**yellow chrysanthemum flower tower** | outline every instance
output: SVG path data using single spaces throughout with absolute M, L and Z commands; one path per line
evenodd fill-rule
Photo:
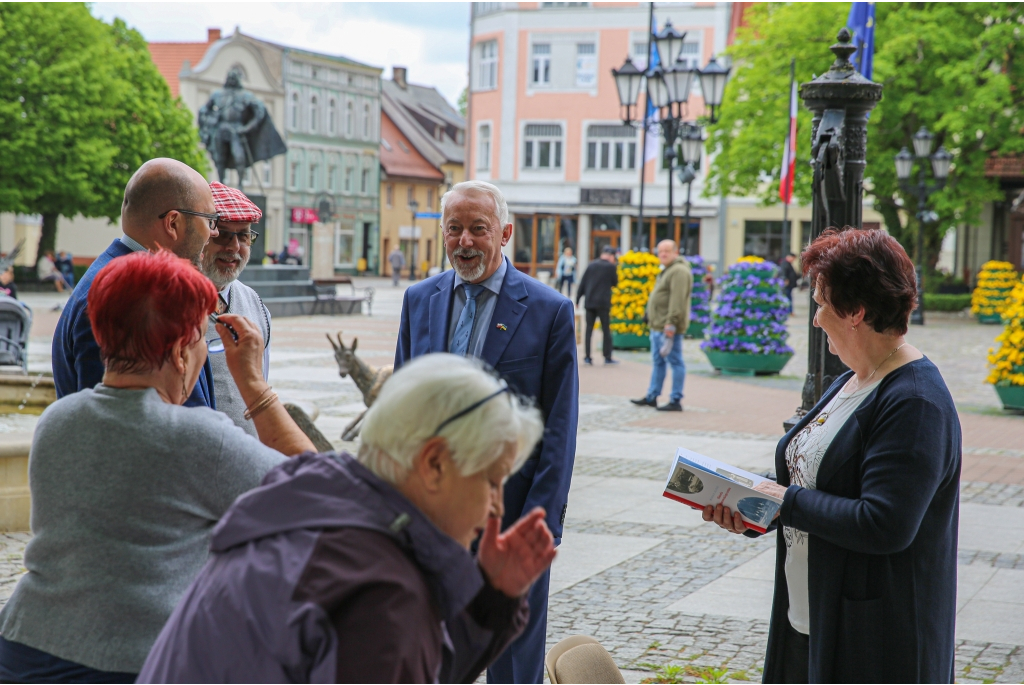
M 971 313 L 976 316 L 981 323 L 997 324 L 1002 321 L 1003 310 L 1009 301 L 1011 292 L 1018 280 L 1018 276 L 1012 264 L 1008 262 L 996 261 L 989 261 L 984 264 L 979 272 L 977 286 L 972 293 L 971 306 Z
M 1005 408 L 1024 411 L 1024 280 L 1019 280 L 1011 291 L 1001 315 L 1006 323 L 1005 330 L 994 340 L 1001 345 L 998 350 L 990 349 L 988 357 L 991 372 L 985 382 L 992 383 Z
M 649 348 L 649 328 L 643 320 L 648 299 L 654 288 L 656 278 L 660 272 L 660 262 L 655 254 L 630 251 L 618 258 L 618 287 L 613 289 L 610 314 L 613 346 L 618 349 L 641 348 Z

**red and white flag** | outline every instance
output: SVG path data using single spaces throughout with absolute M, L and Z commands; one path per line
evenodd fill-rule
M 797 88 L 795 79 L 791 79 L 790 108 L 790 115 L 789 130 L 785 143 L 779 191 L 779 196 L 783 203 L 788 204 L 792 201 L 796 158 L 797 120 Z

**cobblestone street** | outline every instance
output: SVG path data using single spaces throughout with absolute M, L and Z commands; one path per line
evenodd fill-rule
M 806 302 L 790 321 L 791 342 L 797 353 L 779 377 L 725 378 L 715 375 L 695 340 L 684 343 L 688 372 L 683 414 L 668 415 L 629 405 L 627 398 L 643 395 L 650 369 L 647 352 L 621 352 L 618 367 L 581 367 L 578 445 L 564 539 L 553 572 L 548 634 L 549 645 L 572 634 L 592 634 L 610 651 L 630 683 L 659 676 L 693 682 L 760 681 L 774 574 L 775 535 L 752 539 L 728 534 L 702 521 L 698 513 L 660 496 L 674 448 L 680 445 L 754 471 L 772 470 L 782 423 L 798 405 L 806 367 Z M 957 403 L 964 431 L 964 462 L 961 509 L 956 677 L 959 682 L 1022 682 L 1024 673 L 1024 417 L 1002 413 L 992 388 L 982 383 L 986 373 L 985 353 L 1000 328 L 980 325 L 963 316 L 929 314 L 927 326 L 912 329 L 909 339 L 939 365 Z M 318 407 L 317 427 L 339 448 L 354 448 L 339 439 L 343 427 L 363 409 L 361 395 L 350 378 L 340 379 L 325 334 L 342 331 L 346 344 L 357 336 L 359 355 L 371 365 L 392 363 L 403 289 L 377 279 L 373 316 L 275 318 L 270 379 L 282 396 Z M 50 339 L 57 315 L 48 310 L 57 298 L 37 296 L 30 302 L 38 311 L 30 345 L 32 370 L 48 369 Z M 20 559 L 29 534 L 2 535 L 0 593 L 6 599 L 23 568 Z M 32 419 L 23 417 L 0 423 L 0 432 L 31 430 Z

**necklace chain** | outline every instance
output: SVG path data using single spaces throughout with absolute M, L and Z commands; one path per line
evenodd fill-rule
M 833 407 L 831 412 L 822 412 L 814 423 L 820 426 L 824 424 L 830 414 L 835 412 L 841 404 L 848 400 L 852 392 L 847 395 L 847 397 L 839 398 L 839 402 Z M 880 362 L 865 380 L 865 385 L 869 381 L 885 362 L 886 362 L 908 343 L 903 343 L 892 351 L 889 355 Z M 860 385 L 857 389 L 860 390 Z

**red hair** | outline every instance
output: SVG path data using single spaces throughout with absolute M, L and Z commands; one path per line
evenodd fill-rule
M 204 317 L 215 311 L 217 300 L 216 287 L 187 260 L 179 258 L 169 251 L 154 253 L 138 252 L 113 260 L 96 275 L 88 294 L 87 309 L 94 336 L 100 348 L 101 356 L 108 368 L 121 373 L 133 373 L 156 370 L 169 359 L 175 344 L 190 345 L 198 339 Z
M 841 318 L 851 315 L 861 307 L 865 309 L 864 319 L 876 332 L 903 335 L 907 332 L 909 315 L 916 305 L 916 278 L 914 266 L 899 242 L 882 230 L 862 230 L 847 226 L 843 230 L 827 229 L 800 255 L 803 269 L 822 290 L 821 295 Z

